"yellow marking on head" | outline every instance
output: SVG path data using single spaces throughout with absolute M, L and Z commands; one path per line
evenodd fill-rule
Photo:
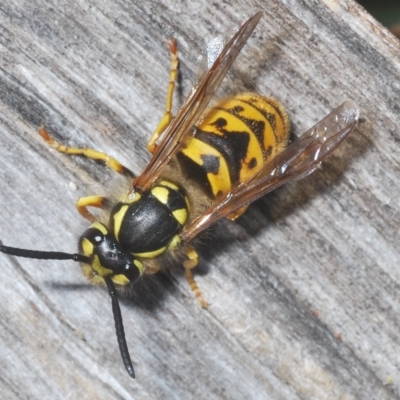
M 118 212 L 117 212 L 113 215 L 114 225 L 114 234 L 117 239 L 119 239 L 118 238 L 121 228 L 122 223 L 126 213 L 129 207 L 128 205 L 123 205 Z
M 111 277 L 112 280 L 115 284 L 123 286 L 127 286 L 130 282 L 130 281 L 125 275 L 121 274 L 117 275 L 115 275 Z
M 81 242 L 81 244 L 83 251 L 84 255 L 89 256 L 89 257 L 93 255 L 94 247 L 94 246 L 87 238 L 83 238 Z
M 91 266 L 94 272 L 100 276 L 102 277 L 111 276 L 113 273 L 113 271 L 103 266 L 102 265 L 97 255 L 95 255 Z
M 99 275 L 94 272 L 90 264 L 82 264 L 81 266 L 81 270 L 84 275 L 91 283 L 96 284 L 104 284 L 104 280 Z
M 169 191 L 167 188 L 159 186 L 155 186 L 151 191 L 152 195 L 156 197 L 162 204 L 167 204 L 169 195 Z
M 167 246 L 165 246 L 157 250 L 143 253 L 134 253 L 135 256 L 143 258 L 151 258 L 149 259 L 155 258 L 162 254 L 167 250 Z
M 91 264 L 82 264 L 81 267 L 82 272 L 87 279 L 92 283 L 95 284 L 100 284 L 104 285 L 104 281 L 103 277 L 112 275 L 112 271 L 109 269 L 103 267 L 100 262 L 98 256 L 95 255 Z
M 103 224 L 99 222 L 97 222 L 93 223 L 90 227 L 90 228 L 94 228 L 99 230 L 99 231 L 105 235 L 109 234 L 108 233 L 108 230 Z
M 166 186 L 177 191 L 179 191 L 180 188 L 174 183 L 171 182 L 166 180 L 162 180 L 159 184 L 163 186 Z
M 188 214 L 187 210 L 184 208 L 173 211 L 172 213 L 174 217 L 179 223 L 180 225 L 184 225 L 185 224 L 187 220 Z

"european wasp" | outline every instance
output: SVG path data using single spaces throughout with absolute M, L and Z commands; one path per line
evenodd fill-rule
M 259 11 L 229 34 L 228 38 L 218 37 L 206 48 L 197 83 L 174 118 L 171 112 L 173 95 L 178 67 L 176 41 L 169 41 L 171 60 L 170 76 L 165 113 L 147 145 L 153 156 L 141 175 L 130 180 L 128 189 L 114 205 L 104 196 L 89 196 L 77 200 L 78 212 L 92 223 L 80 237 L 77 254 L 28 250 L 0 245 L 0 251 L 15 256 L 40 259 L 71 260 L 81 263 L 83 274 L 93 283 L 106 286 L 111 297 L 117 337 L 123 362 L 130 376 L 135 376 L 125 337 L 123 323 L 116 289 L 135 284 L 144 274 L 154 274 L 159 270 L 164 258 L 173 253 L 182 254 L 186 278 L 202 307 L 208 307 L 192 275 L 192 270 L 198 263 L 198 254 L 190 243 L 197 235 L 222 218 L 237 219 L 250 203 L 288 181 L 312 173 L 323 160 L 343 142 L 355 127 L 358 119 L 358 108 L 350 102 L 344 103 L 289 145 L 289 119 L 283 106 L 275 100 L 252 93 L 245 93 L 220 102 L 208 110 L 206 108 L 228 70 L 255 28 L 262 15 Z M 130 171 L 113 158 L 97 150 L 66 147 L 55 141 L 43 127 L 38 131 L 46 141 L 59 152 L 85 156 L 92 159 L 101 160 L 118 173 L 129 176 Z M 99 220 L 88 210 L 89 206 L 102 209 L 104 216 Z

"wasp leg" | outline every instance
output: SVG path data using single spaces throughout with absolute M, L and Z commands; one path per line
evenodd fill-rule
M 185 275 L 188 283 L 194 295 L 197 299 L 199 303 L 202 308 L 208 308 L 208 303 L 204 300 L 203 295 L 201 291 L 197 285 L 193 276 L 192 269 L 197 265 L 199 261 L 199 257 L 197 253 L 193 247 L 189 245 L 187 252 L 188 259 L 183 262 L 183 265 L 185 269 Z
M 162 133 L 166 130 L 170 123 L 173 117 L 171 110 L 172 109 L 173 95 L 178 72 L 179 59 L 177 53 L 177 47 L 175 39 L 170 39 L 168 43 L 170 52 L 171 61 L 169 82 L 167 95 L 165 112 L 161 120 L 152 135 L 152 136 L 147 145 L 148 149 L 151 153 L 154 153 L 157 147 L 156 142 Z
M 120 174 L 133 175 L 130 171 L 114 158 L 102 152 L 89 148 L 78 148 L 68 147 L 61 144 L 54 139 L 50 135 L 44 127 L 38 128 L 38 132 L 42 137 L 51 147 L 55 149 L 59 152 L 71 155 L 82 155 L 90 159 L 104 161 L 107 166 Z
M 95 216 L 89 211 L 88 211 L 87 207 L 91 207 L 102 208 L 106 199 L 106 198 L 102 196 L 97 195 L 95 196 L 90 196 L 79 198 L 76 203 L 76 206 L 78 211 L 83 217 L 87 219 L 91 222 L 95 222 L 96 220 Z
M 232 221 L 234 221 L 236 220 L 247 210 L 248 206 L 249 205 L 247 205 L 240 208 L 234 212 L 228 215 L 226 218 Z

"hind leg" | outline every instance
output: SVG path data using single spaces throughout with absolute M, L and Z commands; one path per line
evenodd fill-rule
M 177 48 L 176 41 L 172 38 L 169 42 L 169 47 L 171 59 L 170 73 L 168 89 L 166 103 L 165 112 L 161 120 L 152 135 L 147 145 L 148 149 L 151 153 L 154 153 L 157 147 L 156 142 L 162 133 L 166 130 L 170 123 L 173 117 L 171 110 L 173 101 L 173 95 L 177 77 L 178 72 L 178 68 L 179 62 L 177 54 Z

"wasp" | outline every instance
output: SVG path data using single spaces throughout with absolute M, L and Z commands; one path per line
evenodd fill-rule
M 133 379 L 135 374 L 126 341 L 122 317 L 117 295 L 119 289 L 132 285 L 147 274 L 154 274 L 159 270 L 163 260 L 172 254 L 180 254 L 188 283 L 203 308 L 208 306 L 193 277 L 192 270 L 198 263 L 199 257 L 191 242 L 203 231 L 222 218 L 236 219 L 243 213 L 250 203 L 290 180 L 308 175 L 347 138 L 356 126 L 359 113 L 357 106 L 348 100 L 289 145 L 289 119 L 283 106 L 275 100 L 252 93 L 245 93 L 223 101 L 208 109 L 208 105 L 224 77 L 261 18 L 263 12 L 257 12 L 228 35 L 216 39 L 205 49 L 197 82 L 187 97 L 176 116 L 172 116 L 171 110 L 178 65 L 177 47 L 174 39 L 169 42 L 171 61 L 170 76 L 165 113 L 148 143 L 148 148 L 152 156 L 147 166 L 138 177 L 130 177 L 128 189 L 113 203 L 106 197 L 97 195 L 80 198 L 77 202 L 77 210 L 92 223 L 80 236 L 77 253 L 39 251 L 16 248 L 0 245 L 0 251 L 13 256 L 51 260 L 72 260 L 81 264 L 82 271 L 91 283 L 106 286 L 111 299 L 118 343 L 124 366 Z M 123 175 L 130 176 L 130 171 L 115 159 L 97 150 L 62 146 L 43 128 L 39 128 L 39 133 L 52 147 L 62 153 L 80 155 L 105 162 L 108 167 Z M 106 215 L 97 219 L 89 207 L 100 208 Z

